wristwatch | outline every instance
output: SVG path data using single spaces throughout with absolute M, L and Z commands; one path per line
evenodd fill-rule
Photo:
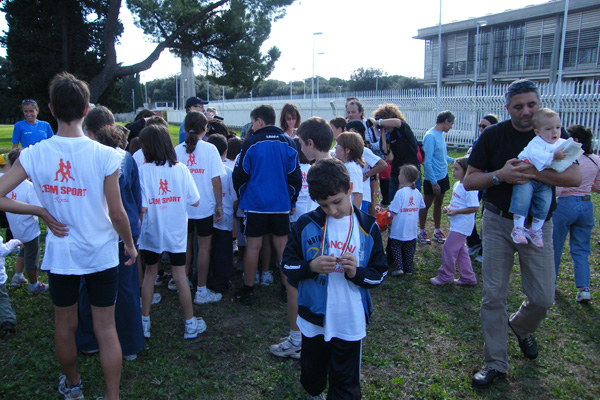
M 492 183 L 497 186 L 498 184 L 499 186 L 501 182 L 500 181 L 498 177 L 497 176 L 496 171 L 495 171 L 492 178 Z

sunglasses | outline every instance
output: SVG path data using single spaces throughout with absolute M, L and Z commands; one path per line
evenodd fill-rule
M 507 92 L 518 93 L 528 90 L 537 89 L 537 86 L 534 82 L 526 80 L 525 81 L 514 83 L 509 86 L 507 90 Z
M 490 125 L 479 124 L 478 127 L 482 129 L 484 129 Z
M 36 101 L 31 99 L 26 99 L 22 101 L 22 104 L 27 103 L 31 103 L 36 104 Z

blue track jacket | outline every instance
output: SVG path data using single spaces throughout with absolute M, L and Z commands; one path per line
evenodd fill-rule
M 304 319 L 316 325 L 323 326 L 326 309 L 328 274 L 318 274 L 311 271 L 309 265 L 311 261 L 321 255 L 320 248 L 326 216 L 323 209 L 319 208 L 301 216 L 294 226 L 283 255 L 282 264 L 289 283 L 298 288 L 298 314 Z M 359 287 L 367 324 L 373 309 L 370 295 L 368 289 L 380 285 L 387 274 L 388 268 L 383 248 L 381 234 L 375 218 L 353 207 L 359 223 L 360 235 L 360 252 L 356 274 L 354 278 L 345 277 Z
M 266 126 L 246 138 L 234 168 L 232 176 L 234 187 L 240 199 L 239 208 L 252 212 L 263 213 L 282 213 L 289 212 L 295 203 L 301 188 L 302 182 L 301 171 L 298 162 L 298 152 L 294 141 L 284 134 L 282 130 L 274 126 Z

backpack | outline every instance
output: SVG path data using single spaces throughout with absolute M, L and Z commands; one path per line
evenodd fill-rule
M 417 157 L 419 164 L 423 164 L 423 163 L 425 159 L 425 152 L 423 148 L 422 143 L 421 141 L 417 141 Z

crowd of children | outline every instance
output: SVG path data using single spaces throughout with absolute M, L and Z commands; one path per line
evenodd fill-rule
M 4 332 L 16 331 L 16 318 L 7 295 L 4 256 L 20 249 L 11 286 L 27 283 L 30 293 L 50 291 L 56 315 L 56 353 L 64 373 L 59 382 L 59 391 L 67 399 L 83 398 L 82 381 L 76 366 L 76 351 L 99 352 L 105 379 L 105 399 L 117 399 L 122 357 L 132 361 L 144 346 L 143 338 L 151 338 L 150 309 L 157 300 L 153 290 L 167 274 L 158 268 L 161 260 L 172 265 L 169 288 L 177 290 L 185 321 L 183 339 L 193 339 L 208 328 L 202 318 L 194 316 L 194 304 L 216 303 L 230 287 L 235 252 L 239 256 L 235 265 L 244 271 L 243 286 L 234 296 L 247 306 L 254 303 L 254 286 L 272 284 L 272 255 L 280 274 L 291 334 L 269 348 L 272 355 L 301 359 L 301 383 L 312 397 L 321 399 L 329 377 L 329 398 L 360 398 L 360 364 L 363 338 L 373 309 L 368 289 L 380 285 L 390 270 L 392 276 L 411 275 L 417 271 L 414 260 L 421 211 L 427 207 L 419 188 L 420 170 L 413 162 L 394 166 L 394 191 L 390 193 L 387 262 L 379 227 L 372 215 L 376 176 L 388 168 L 394 153 L 371 150 L 377 134 L 366 137 L 368 122 L 378 124 L 380 133 L 399 129 L 406 121 L 394 114 L 388 119 L 365 120 L 358 101 L 349 101 L 349 113 L 360 119 L 349 120 L 339 116 L 328 122 L 317 116 L 302 122 L 297 106 L 286 103 L 279 118 L 281 129 L 277 127 L 275 109 L 264 104 L 251 111 L 251 127 L 244 141 L 229 133 L 215 111 L 204 112 L 205 101 L 197 97 L 188 99 L 179 145 L 174 147 L 165 120 L 147 113 L 136 119 L 134 136 L 127 129 L 116 126 L 110 110 L 100 106 L 89 112 L 87 84 L 66 73 L 55 76 L 50 88 L 51 108 L 60 128 L 55 136 L 23 151 L 16 149 L 0 159 L 4 175 L 0 180 L 0 209 L 5 210 L 13 239 L 0 244 L 0 318 Z M 450 219 L 450 231 L 444 243 L 438 275 L 430 280 L 433 285 L 477 285 L 465 241 L 473 230 L 479 205 L 477 191 L 467 191 L 461 183 L 467 171 L 467 158 L 455 159 L 451 174 L 455 180 L 450 204 L 442 210 Z M 523 156 L 541 169 L 567 156 L 566 150 L 558 149 L 561 122 L 555 112 L 540 110 L 534 121 L 540 147 Z M 531 230 L 525 231 L 521 223 L 531 206 L 519 195 L 513 199 L 515 221 L 514 242 L 527 244 L 526 235 L 536 247 L 547 209 L 540 205 Z M 49 226 L 42 269 L 48 271 L 49 286 L 37 280 L 40 235 L 38 216 Z M 539 201 L 544 184 L 530 190 L 532 201 Z M 198 282 L 192 299 L 192 282 Z M 525 214 L 516 209 L 519 200 Z M 84 234 L 93 228 L 95 237 Z M 458 266 L 459 279 L 453 279 Z

